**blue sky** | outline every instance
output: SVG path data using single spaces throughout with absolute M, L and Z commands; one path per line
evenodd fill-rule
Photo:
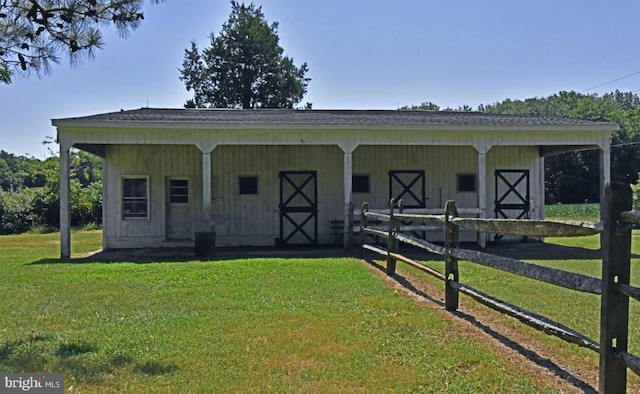
M 304 102 L 312 102 L 314 109 L 389 109 L 431 101 L 443 107 L 495 103 L 507 98 L 518 99 L 546 96 L 562 90 L 574 90 L 600 94 L 615 90 L 640 92 L 640 2 L 636 0 L 551 0 L 521 1 L 517 0 L 457 1 L 326 0 L 320 1 L 256 0 L 270 21 L 278 21 L 281 46 L 297 65 L 307 61 L 312 79 Z M 44 146 L 40 142 L 56 135 L 49 119 L 78 116 L 147 106 L 159 108 L 180 107 L 191 96 L 178 77 L 185 49 L 193 39 L 202 47 L 207 45 L 210 32 L 218 33 L 230 12 L 230 2 L 218 0 L 168 0 L 157 5 L 145 4 L 145 23 L 127 39 L 121 39 L 111 30 L 104 31 L 105 49 L 97 52 L 95 59 L 73 69 L 65 58 L 48 76 L 17 79 L 10 85 L 0 85 L 0 150 L 43 158 L 58 146 Z M 631 76 L 595 89 L 589 89 L 627 75 Z

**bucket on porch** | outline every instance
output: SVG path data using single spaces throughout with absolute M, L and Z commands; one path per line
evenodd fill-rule
M 196 231 L 195 234 L 195 248 L 194 252 L 196 257 L 207 257 L 215 255 L 215 245 L 216 231 Z

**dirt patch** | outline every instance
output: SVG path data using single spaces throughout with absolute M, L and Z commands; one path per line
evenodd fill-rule
M 550 343 L 541 341 L 531 336 L 532 330 L 513 319 L 498 313 L 477 303 L 461 294 L 459 311 L 452 313 L 444 310 L 444 288 L 432 282 L 415 277 L 399 268 L 393 277 L 387 276 L 383 267 L 374 261 L 362 260 L 363 264 L 374 273 L 383 278 L 386 284 L 409 297 L 422 306 L 439 311 L 444 318 L 451 321 L 452 327 L 458 334 L 486 344 L 496 350 L 496 355 L 502 362 L 513 367 L 513 372 L 527 376 L 532 380 L 550 385 L 556 392 L 569 393 L 597 393 L 599 375 L 596 354 L 594 362 L 588 361 L 571 363 L 556 351 Z M 628 392 L 640 392 L 640 385 L 628 381 Z

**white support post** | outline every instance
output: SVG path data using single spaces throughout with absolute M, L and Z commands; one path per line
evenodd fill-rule
M 60 225 L 60 255 L 62 259 L 67 259 L 71 257 L 71 245 L 70 222 L 71 203 L 70 194 L 70 147 L 61 142 L 60 145 Z
M 536 205 L 537 211 L 535 219 L 541 220 L 545 220 L 545 207 L 546 203 L 545 190 L 545 157 L 540 155 L 539 162 L 539 185 L 538 189 L 539 189 L 538 197 L 537 201 L 540 201 Z
M 478 152 L 477 164 L 478 182 L 478 207 L 481 211 L 480 218 L 487 218 L 487 172 L 486 155 L 490 147 L 475 147 Z M 485 248 L 486 244 L 486 234 L 482 233 L 478 233 L 478 244 L 481 248 Z
M 349 249 L 351 243 L 352 227 L 351 219 L 352 189 L 352 151 L 345 151 L 344 154 L 344 215 L 344 249 Z
M 108 195 L 107 185 L 109 178 L 108 168 L 106 158 L 106 152 L 105 155 L 102 159 L 102 178 L 103 176 L 102 191 L 103 200 L 102 207 L 102 242 L 103 250 L 108 250 L 108 232 L 110 228 L 107 223 L 107 219 L 109 214 L 108 198 L 105 197 Z
M 203 175 L 202 184 L 203 189 L 202 192 L 202 206 L 205 224 L 209 227 L 208 231 L 213 230 L 214 225 L 212 211 L 212 174 L 211 151 L 202 153 L 202 177 Z
M 600 145 L 600 149 L 599 153 L 600 159 L 600 195 L 601 207 L 604 200 L 604 196 L 605 186 L 611 182 L 611 145 L 609 139 L 606 142 Z

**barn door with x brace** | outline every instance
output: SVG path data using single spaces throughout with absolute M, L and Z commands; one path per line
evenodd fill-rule
M 530 215 L 530 195 L 529 170 L 495 170 L 495 195 L 496 197 L 494 209 L 496 218 L 505 219 L 509 218 L 514 219 L 529 219 Z M 502 237 L 496 236 L 496 240 Z
M 391 170 L 389 173 L 389 201 L 392 197 L 397 201 L 403 199 L 403 209 L 416 208 L 426 208 L 425 170 Z M 412 235 L 418 238 L 424 239 L 426 234 L 422 231 L 412 231 Z M 413 221 L 402 221 L 402 225 L 412 225 Z
M 283 171 L 279 173 L 280 183 L 280 202 L 279 206 L 280 214 L 280 237 L 277 241 L 278 245 L 317 245 L 318 225 L 317 180 L 317 171 Z
M 389 199 L 393 198 L 397 201 L 402 198 L 404 208 L 426 208 L 425 170 L 391 170 L 389 173 Z

